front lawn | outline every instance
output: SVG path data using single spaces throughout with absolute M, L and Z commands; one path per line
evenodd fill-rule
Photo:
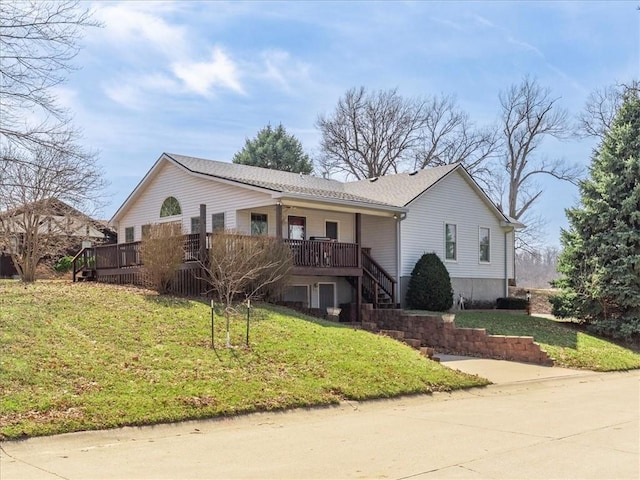
M 243 348 L 245 315 L 232 321 L 232 342 L 237 348 L 225 349 L 223 318 L 217 317 L 215 332 L 216 350 L 210 349 L 210 307 L 200 302 L 156 295 L 144 290 L 96 284 L 61 281 L 42 281 L 26 286 L 16 281 L 0 281 L 0 437 L 10 438 L 211 417 L 257 411 L 337 403 L 344 399 L 356 400 L 457 389 L 488 384 L 486 380 L 445 368 L 394 340 L 271 307 L 254 308 L 250 334 L 250 348 Z
M 557 366 L 603 371 L 626 370 L 640 368 L 640 353 L 631 349 L 619 345 L 610 340 L 605 339 L 583 331 L 574 324 L 569 324 L 540 317 L 487 311 L 488 312 L 456 312 L 455 323 L 458 327 L 479 328 L 485 328 L 489 334 L 503 335 L 532 336 L 554 359 Z

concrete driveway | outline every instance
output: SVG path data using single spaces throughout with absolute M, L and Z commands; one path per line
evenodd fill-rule
M 346 402 L 337 407 L 250 415 L 237 418 L 73 434 L 3 443 L 0 461 L 1 479 L 192 479 L 201 478 L 330 479 L 349 478 L 438 479 L 457 478 L 480 479 L 639 479 L 640 371 L 602 374 L 570 371 L 565 375 L 505 381 L 483 389 L 360 403 Z

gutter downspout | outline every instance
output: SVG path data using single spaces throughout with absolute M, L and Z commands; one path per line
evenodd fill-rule
M 396 275 L 397 279 L 396 284 L 396 300 L 398 304 L 402 304 L 401 294 L 402 290 L 401 285 L 401 268 L 402 264 L 401 243 L 401 223 L 406 217 L 408 213 L 404 212 L 396 216 Z
M 515 228 L 512 227 L 511 229 L 505 229 L 504 244 L 504 296 L 505 298 L 509 296 L 509 290 L 508 261 L 508 237 L 509 233 L 514 232 Z

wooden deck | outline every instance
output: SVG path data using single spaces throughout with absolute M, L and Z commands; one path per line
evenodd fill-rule
M 292 275 L 317 276 L 335 276 L 346 277 L 355 288 L 363 293 L 365 300 L 376 305 L 380 304 L 395 305 L 395 281 L 371 256 L 367 249 L 361 249 L 359 244 L 319 240 L 298 240 L 282 239 L 284 243 L 289 246 L 292 252 L 293 267 L 291 271 Z M 73 260 L 73 280 L 90 279 L 105 283 L 128 284 L 142 284 L 141 242 L 125 243 L 99 246 L 83 249 Z M 206 235 L 196 234 L 184 235 L 184 250 L 183 263 L 176 277 L 174 285 L 177 294 L 198 295 L 207 290 L 203 269 L 199 260 L 205 261 L 213 234 L 207 233 Z
M 307 240 L 294 240 L 284 239 L 283 242 L 289 246 L 292 252 L 293 268 L 292 274 L 308 275 L 362 276 L 360 247 L 356 244 L 329 241 Z M 123 273 L 132 268 L 142 266 L 140 251 L 141 242 L 133 242 L 92 247 L 77 256 L 80 267 L 91 265 L 96 271 L 98 276 Z M 197 262 L 200 258 L 201 254 L 199 234 L 184 235 L 184 263 Z M 210 246 L 211 233 L 206 236 L 206 248 Z

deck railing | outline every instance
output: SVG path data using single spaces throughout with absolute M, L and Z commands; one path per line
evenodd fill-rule
M 379 292 L 383 292 L 390 298 L 392 303 L 396 304 L 395 295 L 395 287 L 396 281 L 393 276 L 389 274 L 386 270 L 373 259 L 368 251 L 363 249 L 362 254 L 363 282 L 364 286 L 370 290 L 373 296 L 374 305 L 377 301 Z
M 293 253 L 293 263 L 295 266 L 308 267 L 359 267 L 358 261 L 359 253 L 358 245 L 356 244 L 328 241 L 284 239 L 285 244 L 289 245 Z
M 293 265 L 304 267 L 359 267 L 359 249 L 357 244 L 328 241 L 306 240 L 295 240 L 285 239 L 282 241 L 291 248 L 293 255 Z M 95 269 L 108 269 L 133 267 L 143 265 L 140 253 L 141 241 L 113 245 L 95 246 Z M 193 261 L 199 259 L 200 245 L 200 239 L 198 234 L 184 235 L 184 262 Z M 210 238 L 212 234 L 207 233 L 207 247 L 210 247 Z

